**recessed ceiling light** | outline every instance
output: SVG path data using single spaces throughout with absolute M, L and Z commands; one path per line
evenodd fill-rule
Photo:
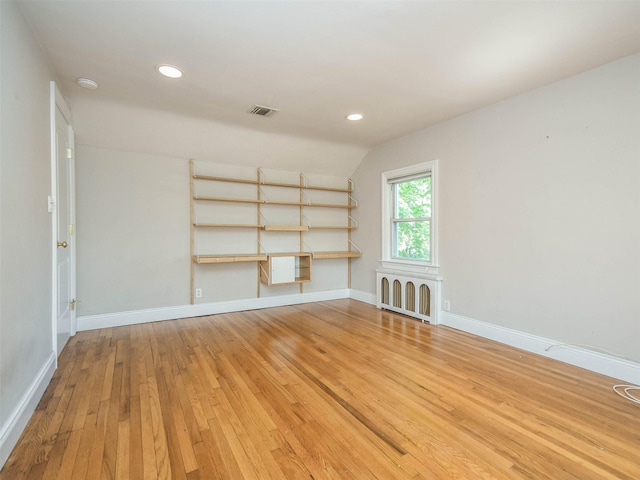
M 84 88 L 92 90 L 94 90 L 98 88 L 98 83 L 90 79 L 86 78 L 77 78 L 76 81 L 77 85 Z
M 362 114 L 356 113 L 350 113 L 352 114 L 348 114 L 345 118 L 348 120 L 353 121 L 357 121 L 363 119 L 364 116 Z
M 158 71 L 163 75 L 170 78 L 179 78 L 183 76 L 183 72 L 177 67 L 170 65 L 169 65 L 163 64 L 165 65 L 159 65 L 158 67 Z

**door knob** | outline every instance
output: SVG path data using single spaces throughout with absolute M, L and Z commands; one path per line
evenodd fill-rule
M 66 241 L 60 242 L 58 241 L 57 243 L 57 247 L 67 248 L 68 244 Z

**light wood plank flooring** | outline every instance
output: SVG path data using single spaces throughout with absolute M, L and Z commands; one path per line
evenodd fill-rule
M 57 372 L 20 441 L 0 475 L 1 480 L 38 479 L 304 479 L 636 479 L 640 478 L 640 406 L 620 397 L 611 390 L 614 380 L 441 326 L 431 326 L 351 300 L 326 302 L 83 332 L 73 337 L 62 353 Z

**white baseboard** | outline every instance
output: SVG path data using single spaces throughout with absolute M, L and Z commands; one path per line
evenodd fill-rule
M 18 404 L 6 421 L 0 428 L 0 470 L 3 467 L 29 421 L 52 378 L 56 368 L 56 357 L 54 352 L 51 352 L 33 381 L 20 400 Z
M 375 293 L 370 293 L 352 289 L 349 289 L 349 298 L 376 306 L 376 297 Z
M 461 316 L 447 312 L 440 312 L 440 324 L 454 328 L 518 348 L 590 370 L 602 374 L 636 384 L 640 384 L 640 364 L 632 361 L 575 346 L 561 344 L 561 342 Z M 376 294 L 352 289 L 341 289 L 329 291 L 267 297 L 191 305 L 187 305 L 94 315 L 78 316 L 78 331 L 82 331 L 167 320 L 298 304 L 338 299 L 349 298 L 376 306 Z
M 340 289 L 328 291 L 266 297 L 190 305 L 186 305 L 138 310 L 103 314 L 79 316 L 77 320 L 77 331 L 82 331 L 168 320 L 217 314 L 298 304 L 322 301 L 349 298 L 349 289 Z
M 640 363 L 580 347 L 566 344 L 550 339 L 495 325 L 443 311 L 440 317 L 440 324 L 447 326 L 518 348 L 611 377 L 635 384 L 640 385 Z

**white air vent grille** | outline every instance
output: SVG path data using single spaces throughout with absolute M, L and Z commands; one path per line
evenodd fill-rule
M 259 105 L 254 105 L 249 112 L 250 113 L 256 115 L 267 117 L 271 117 L 272 116 L 276 113 L 280 111 L 280 110 L 270 107 Z

